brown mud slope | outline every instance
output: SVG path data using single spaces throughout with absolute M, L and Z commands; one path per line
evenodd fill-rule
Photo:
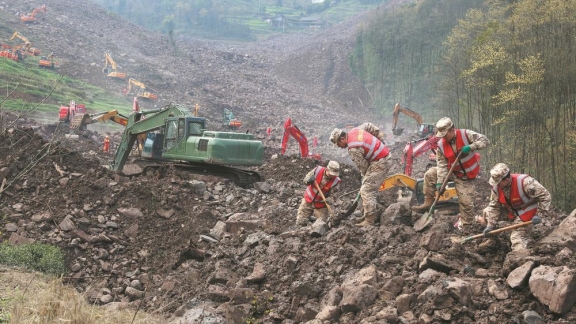
M 396 192 L 384 191 L 379 199 L 384 211 L 377 227 L 367 230 L 354 228 L 354 215 L 330 230 L 294 227 L 296 210 L 304 188 L 300 180 L 319 161 L 271 154 L 258 170 L 267 180 L 251 189 L 242 189 L 220 179 L 200 178 L 166 168 L 163 172 L 131 178 L 119 176 L 100 166 L 104 157 L 96 149 L 81 155 L 75 147 L 88 148 L 94 140 L 81 136 L 77 141 L 67 140 L 57 133 L 48 142 L 38 135 L 51 136 L 46 127 L 37 128 L 38 133 L 24 126 L 15 126 L 0 135 L 0 165 L 6 180 L 0 202 L 2 209 L 2 239 L 14 242 L 36 241 L 57 245 L 67 252 L 69 271 L 66 278 L 96 304 L 127 303 L 136 306 L 141 300 L 146 310 L 181 315 L 200 306 L 206 316 L 231 323 L 240 323 L 252 318 L 264 323 L 295 323 L 316 319 L 316 323 L 381 323 L 416 322 L 493 323 L 522 322 L 525 310 L 533 310 L 547 322 L 574 322 L 576 313 L 573 309 L 560 317 L 537 299 L 525 282 L 512 289 L 508 283 L 510 271 L 530 260 L 536 265 L 576 267 L 572 253 L 560 244 L 539 244 L 531 253 L 524 255 L 511 253 L 506 235 L 502 234 L 496 248 L 481 249 L 476 241 L 463 245 L 451 242 L 451 237 L 460 237 L 451 225 L 455 215 L 438 215 L 436 221 L 420 234 L 410 226 L 420 216 L 411 214 L 406 203 L 395 203 Z M 543 238 L 565 218 L 565 214 L 554 214 L 531 232 L 535 242 Z M 353 167 L 343 165 L 341 194 L 359 187 L 359 174 Z M 479 185 L 479 211 L 488 192 L 487 185 Z M 336 207 L 346 207 L 350 197 L 337 200 Z M 392 171 L 399 171 L 396 162 Z

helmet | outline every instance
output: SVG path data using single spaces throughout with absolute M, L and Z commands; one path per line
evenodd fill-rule
M 453 123 L 451 119 L 447 117 L 444 117 L 437 122 L 436 127 L 437 130 L 436 137 L 444 137 L 447 133 L 450 128 L 453 127 Z
M 491 176 L 489 180 L 489 184 L 493 186 L 495 186 L 499 184 L 505 176 L 506 176 L 510 173 L 510 169 L 509 168 L 506 164 L 502 163 L 498 163 L 490 170 L 490 174 Z
M 327 173 L 332 176 L 339 176 L 340 168 L 340 166 L 338 162 L 334 161 L 330 161 L 327 166 Z
M 341 129 L 335 128 L 331 133 L 330 137 L 330 141 L 335 144 L 337 143 L 338 138 L 340 138 L 343 132 Z

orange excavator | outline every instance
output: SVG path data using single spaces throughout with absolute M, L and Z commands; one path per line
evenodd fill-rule
M 105 74 L 109 77 L 121 79 L 125 79 L 126 77 L 126 73 L 120 72 L 117 71 L 117 65 L 115 61 L 114 61 L 109 53 L 105 53 L 105 65 L 102 71 Z
M 129 79 L 129 80 L 127 92 L 129 94 L 131 93 L 132 87 L 133 84 L 139 87 L 139 89 L 137 93 L 137 97 L 142 98 L 153 100 L 157 100 L 158 96 L 148 91 L 146 86 L 143 83 L 132 78 Z
M 321 160 L 321 154 L 311 154 L 309 151 L 308 141 L 306 137 L 299 129 L 296 125 L 292 124 L 291 118 L 287 118 L 284 124 L 284 132 L 282 142 L 282 147 L 281 154 L 285 154 L 289 138 L 291 135 L 299 143 L 300 147 L 301 156 L 304 158 L 309 158 L 309 157 Z
M 45 4 L 35 9 L 29 14 L 21 14 L 20 16 L 20 20 L 25 23 L 35 22 L 37 20 L 36 15 L 37 13 L 41 12 L 46 13 L 46 6 Z
M 393 115 L 393 126 L 392 130 L 394 135 L 401 135 L 404 129 L 402 128 L 397 128 L 397 124 L 400 112 L 416 120 L 417 124 L 417 135 L 420 137 L 425 137 L 429 135 L 429 134 L 433 134 L 435 126 L 431 124 L 427 124 L 423 123 L 423 119 L 422 119 L 421 115 L 408 108 L 404 107 L 397 103 L 394 108 Z
M 54 58 L 53 53 L 50 53 L 47 57 L 42 55 L 39 61 L 39 67 L 44 68 L 49 68 L 54 69 L 57 64 L 54 60 Z
M 224 108 L 223 113 L 223 125 L 229 128 L 233 129 L 237 129 L 241 127 L 242 126 L 242 122 L 240 120 L 236 119 L 233 113 L 233 112 L 226 108 Z

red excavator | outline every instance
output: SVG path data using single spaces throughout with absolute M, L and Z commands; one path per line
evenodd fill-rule
M 60 106 L 59 111 L 59 120 L 60 122 L 69 123 L 71 122 L 75 115 L 82 115 L 86 113 L 86 108 L 84 104 L 76 104 L 75 101 L 70 101 L 70 102 L 69 106 Z
M 282 147 L 281 154 L 285 154 L 289 138 L 291 136 L 299 142 L 301 155 L 304 159 L 305 158 L 309 157 L 321 160 L 321 154 L 311 154 L 309 151 L 308 141 L 305 135 L 300 131 L 296 125 L 292 124 L 291 118 L 287 118 L 284 124 L 284 132 L 282 142 Z
M 435 166 L 436 157 L 435 156 L 435 151 L 438 147 L 438 142 L 440 138 L 435 136 L 432 134 L 427 137 L 419 139 L 414 141 L 410 141 L 405 145 L 404 152 L 403 160 L 404 168 L 404 174 L 411 176 L 413 169 L 413 160 L 417 157 L 431 150 L 432 150 L 429 156 L 430 163 L 427 165 L 426 169 L 430 168 L 431 166 Z M 414 146 L 412 145 L 417 144 Z
M 46 6 L 45 4 L 33 10 L 32 13 L 28 14 L 21 14 L 20 17 L 21 21 L 25 23 L 33 22 L 37 20 L 37 18 L 35 17 L 37 13 L 41 11 L 44 13 L 46 13 Z

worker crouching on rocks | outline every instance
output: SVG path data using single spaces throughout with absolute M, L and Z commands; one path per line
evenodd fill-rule
M 339 177 L 340 167 L 336 161 L 330 161 L 326 167 L 318 166 L 312 170 L 305 176 L 304 181 L 307 187 L 297 213 L 297 224 L 301 226 L 306 226 L 309 218 L 311 216 L 316 212 L 317 217 L 327 221 L 329 217 L 329 212 L 323 199 L 315 184 L 316 181 L 325 198 L 328 200 L 330 196 L 338 190 L 338 186 L 341 181 Z M 332 200 L 327 202 L 332 205 Z
M 365 123 L 357 127 L 353 128 L 347 133 L 342 130 L 337 128 L 332 131 L 330 138 L 331 142 L 341 148 L 347 148 L 349 155 L 360 171 L 362 176 L 362 184 L 360 190 L 360 195 L 362 199 L 364 220 L 360 223 L 355 225 L 360 227 L 373 226 L 378 213 L 378 209 L 377 196 L 379 189 L 389 170 L 389 162 L 390 157 L 389 150 L 384 143 L 384 133 L 372 123 Z
M 484 208 L 482 216 L 477 217 L 477 221 L 481 224 L 486 226 L 483 232 L 486 235 L 497 228 L 498 220 L 502 218 L 517 223 L 530 221 L 534 224 L 542 223 L 541 216 L 547 216 L 551 203 L 551 196 L 547 189 L 532 177 L 526 174 L 511 174 L 508 166 L 503 163 L 497 163 L 490 171 L 490 176 L 489 183 L 492 187 L 490 201 L 488 207 Z M 525 226 L 513 230 L 510 235 L 511 247 L 513 251 L 523 250 L 528 248 L 529 238 L 529 226 Z M 482 247 L 489 247 L 496 244 L 495 240 L 491 238 L 479 245 Z

